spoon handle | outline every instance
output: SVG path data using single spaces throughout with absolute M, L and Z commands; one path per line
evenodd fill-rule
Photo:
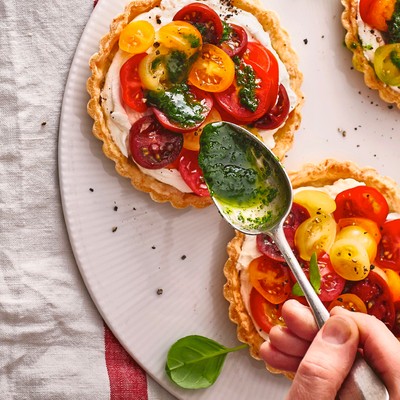
M 383 383 L 359 353 L 358 353 L 353 365 L 338 394 L 340 400 L 385 400 L 389 399 L 388 391 Z M 275 242 L 283 255 L 300 286 L 314 315 L 318 328 L 321 328 L 329 317 L 329 313 L 315 292 L 311 284 L 306 277 L 301 267 L 288 243 L 284 234 L 282 222 L 268 233 Z

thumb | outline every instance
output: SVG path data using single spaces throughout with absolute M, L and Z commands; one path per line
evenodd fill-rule
M 328 319 L 311 344 L 300 365 L 297 371 L 288 396 L 288 400 L 302 400 L 313 398 L 317 398 L 321 400 L 330 400 L 335 399 L 337 393 L 350 370 L 354 361 L 357 350 L 359 338 L 359 332 L 356 324 L 352 319 L 344 316 L 333 316 Z

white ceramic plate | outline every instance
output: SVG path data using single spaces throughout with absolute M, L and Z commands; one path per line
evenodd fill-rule
M 213 207 L 203 210 L 175 210 L 168 204 L 156 204 L 145 194 L 135 191 L 127 180 L 116 175 L 113 163 L 103 156 L 100 142 L 91 136 L 92 121 L 86 113 L 87 95 L 85 85 L 89 75 L 88 60 L 97 49 L 99 40 L 107 31 L 112 18 L 123 10 L 125 0 L 100 0 L 84 31 L 72 64 L 63 102 L 59 146 L 59 163 L 62 199 L 69 235 L 77 262 L 89 292 L 103 317 L 123 345 L 151 376 L 179 399 L 282 399 L 290 386 L 285 378 L 267 373 L 262 363 L 254 360 L 244 351 L 229 355 L 220 377 L 213 387 L 198 391 L 183 391 L 168 381 L 164 373 L 165 358 L 170 345 L 181 337 L 191 334 L 205 335 L 227 346 L 237 346 L 235 327 L 229 322 L 227 314 L 228 305 L 221 294 L 224 281 L 222 267 L 226 259 L 225 247 L 233 232 L 221 219 Z M 269 0 L 264 3 L 279 13 L 282 24 L 290 33 L 293 45 L 299 55 L 304 78 L 303 89 L 306 97 L 301 128 L 297 134 L 295 144 L 286 161 L 289 169 L 299 168 L 304 162 L 319 161 L 326 157 L 354 160 L 361 165 L 371 165 L 400 182 L 400 169 L 396 169 L 396 152 L 400 147 L 400 137 L 395 128 L 398 123 L 399 111 L 380 101 L 377 94 L 364 87 L 361 74 L 351 69 L 351 54 L 343 45 L 343 30 L 340 23 L 341 6 L 339 1 L 287 0 Z

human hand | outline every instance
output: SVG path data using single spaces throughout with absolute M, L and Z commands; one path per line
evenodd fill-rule
M 314 398 L 321 400 L 334 400 L 356 357 L 357 348 L 361 348 L 364 358 L 381 378 L 385 384 L 389 392 L 391 400 L 400 400 L 400 343 L 381 321 L 374 317 L 366 314 L 352 312 L 336 306 L 331 312 L 331 316 L 319 332 L 310 309 L 294 300 L 289 300 L 283 305 L 282 314 L 287 326 L 274 326 L 269 333 L 269 340 L 264 343 L 260 350 L 260 355 L 269 366 L 281 370 L 296 372 L 287 400 L 304 400 Z

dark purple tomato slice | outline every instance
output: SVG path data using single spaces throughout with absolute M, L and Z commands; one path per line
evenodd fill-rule
M 247 47 L 248 37 L 246 31 L 240 26 L 233 24 L 229 24 L 230 29 L 231 31 L 228 38 L 220 43 L 219 47 L 223 49 L 230 57 L 237 56 L 241 56 L 245 51 Z
M 160 169 L 172 163 L 179 155 L 183 146 L 183 138 L 182 134 L 169 131 L 162 126 L 152 114 L 141 118 L 132 125 L 129 136 L 129 147 L 130 153 L 134 161 L 139 165 L 148 169 Z
M 294 239 L 295 232 L 299 225 L 308 218 L 310 217 L 310 215 L 306 208 L 296 203 L 293 203 L 291 210 L 284 222 L 283 229 L 287 240 L 292 250 L 295 250 Z M 268 235 L 264 234 L 258 234 L 257 237 L 257 246 L 259 251 L 268 257 L 276 261 L 285 262 L 285 260 L 276 244 Z
M 286 89 L 281 83 L 279 86 L 277 102 L 270 110 L 254 123 L 254 127 L 261 129 L 275 129 L 279 127 L 286 119 L 289 113 L 290 107 L 290 103 L 288 95 Z

